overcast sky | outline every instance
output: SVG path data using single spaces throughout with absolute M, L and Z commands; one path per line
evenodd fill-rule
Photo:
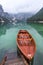
M 0 0 L 0 4 L 2 5 L 5 12 L 13 13 L 24 12 L 36 12 L 42 8 L 43 6 L 43 0 Z

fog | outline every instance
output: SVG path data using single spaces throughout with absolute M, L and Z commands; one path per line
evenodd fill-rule
M 0 4 L 2 5 L 5 12 L 13 13 L 26 12 L 36 12 L 40 10 L 43 6 L 43 0 L 0 0 Z

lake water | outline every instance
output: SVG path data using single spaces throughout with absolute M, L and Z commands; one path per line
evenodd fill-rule
M 21 24 L 19 25 L 13 26 L 12 28 L 8 28 L 8 30 L 5 26 L 0 28 L 0 63 L 1 61 L 1 60 L 4 56 L 5 55 L 7 50 L 10 50 L 7 52 L 13 52 L 11 51 L 17 50 L 16 42 L 16 38 L 19 30 L 22 29 L 24 29 L 30 32 L 30 33 L 34 39 L 36 43 L 36 53 L 34 57 L 34 64 L 32 65 L 43 65 L 43 36 L 41 35 L 39 34 L 41 33 L 37 33 L 39 32 L 35 29 L 33 29 L 35 28 L 30 25 L 24 24 L 23 25 Z

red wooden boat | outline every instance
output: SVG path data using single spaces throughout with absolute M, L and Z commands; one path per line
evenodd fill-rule
M 17 39 L 17 46 L 18 48 L 25 57 L 29 60 L 31 60 L 33 58 L 36 51 L 36 45 L 34 40 L 29 32 L 25 30 L 21 30 L 18 32 Z

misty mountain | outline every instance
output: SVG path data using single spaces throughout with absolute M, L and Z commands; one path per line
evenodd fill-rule
M 12 17 L 8 14 L 10 13 L 4 12 L 2 5 L 0 5 L 0 17 L 2 17 L 6 18 L 10 20 Z
M 20 12 L 22 13 L 14 14 L 14 16 L 18 19 L 25 19 L 26 21 L 26 19 L 31 17 L 33 14 L 33 13 L 26 12 L 24 13 Z
M 3 9 L 2 6 L 2 5 L 0 5 L 0 13 L 5 11 Z
M 27 19 L 27 21 L 43 21 L 43 8 L 41 8 L 40 11 L 39 11 L 33 16 Z
M 2 6 L 0 4 L 0 17 L 2 15 L 4 11 Z
M 2 6 L 0 4 L 0 25 L 11 23 L 12 19 L 12 17 L 8 14 L 10 13 L 4 12 L 4 11 Z

